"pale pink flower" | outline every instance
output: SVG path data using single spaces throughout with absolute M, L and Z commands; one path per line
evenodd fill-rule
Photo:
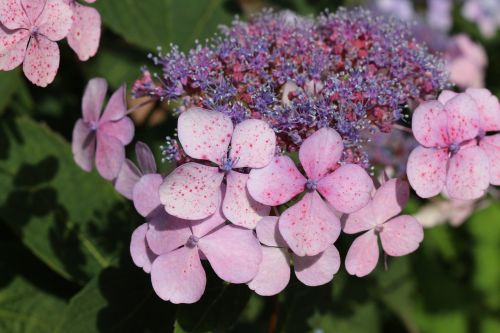
M 258 294 L 264 296 L 274 295 L 282 291 L 288 283 L 290 278 L 290 255 L 293 259 L 294 271 L 299 281 L 309 286 L 317 286 L 325 284 L 331 281 L 338 270 L 340 266 L 340 258 L 339 253 L 335 246 L 331 245 L 324 251 L 314 256 L 299 256 L 289 253 L 287 245 L 280 233 L 278 227 L 278 217 L 273 216 L 265 217 L 257 224 L 256 231 L 259 241 L 263 244 L 262 249 L 263 256 L 259 268 L 257 275 L 247 285 Z
M 396 179 L 390 179 L 379 187 L 370 202 L 363 208 L 347 216 L 343 230 L 347 234 L 353 234 L 365 231 L 365 233 L 357 237 L 352 244 L 347 254 L 345 265 L 349 274 L 361 277 L 369 274 L 376 267 L 379 257 L 378 236 L 380 239 L 384 253 L 390 256 L 403 256 L 416 250 L 423 239 L 423 228 L 414 217 L 407 215 L 396 216 L 401 212 L 409 197 L 409 190 L 407 184 Z
M 452 199 L 469 200 L 481 197 L 489 186 L 489 167 L 488 158 L 482 149 L 477 146 L 476 138 L 479 134 L 480 124 L 479 114 L 477 106 L 473 99 L 467 94 L 460 94 L 448 100 L 445 104 L 438 101 L 428 101 L 423 103 L 415 110 L 412 120 L 412 131 L 420 145 L 413 150 L 408 158 L 407 173 L 410 184 L 420 197 L 427 198 L 435 196 L 444 190 Z
M 483 202 L 479 203 L 478 200 L 469 200 L 465 201 L 461 200 L 443 199 L 434 200 L 420 208 L 418 212 L 414 216 L 424 228 L 430 228 L 447 222 L 451 225 L 456 227 L 462 225 L 474 212 L 479 206 L 483 206 L 487 203 Z
M 500 186 L 500 134 L 496 134 L 500 129 L 500 104 L 498 98 L 487 89 L 481 88 L 468 88 L 465 93 L 475 101 L 479 114 L 479 130 L 477 138 L 480 147 L 487 156 L 489 163 L 490 184 Z M 445 103 L 457 95 L 457 94 L 451 91 L 443 91 L 438 98 L 441 103 Z
M 95 78 L 90 80 L 85 90 L 82 102 L 82 111 L 83 117 L 78 119 L 73 130 L 72 149 L 75 161 L 82 169 L 88 172 L 91 170 L 95 160 L 96 169 L 102 177 L 108 180 L 112 180 L 116 178 L 125 160 L 125 145 L 129 144 L 132 140 L 134 135 L 134 126 L 132 120 L 126 116 L 127 112 L 127 108 L 125 96 L 125 86 L 121 86 L 111 97 L 103 113 L 101 114 L 102 109 L 107 90 L 107 84 L 105 80 L 100 78 Z
M 85 61 L 94 56 L 98 50 L 101 33 L 101 18 L 99 12 L 92 7 L 80 5 L 76 0 L 64 0 L 71 8 L 73 12 L 72 18 L 73 22 L 67 38 L 68 43 L 78 56 L 81 61 Z M 88 3 L 92 3 L 96 0 L 84 0 Z
M 248 195 L 246 188 L 248 175 L 234 169 L 251 168 L 262 168 L 269 164 L 275 154 L 276 137 L 274 132 L 267 123 L 261 120 L 251 119 L 245 120 L 234 127 L 230 118 L 222 113 L 198 108 L 193 108 L 181 113 L 178 122 L 178 137 L 184 151 L 189 157 L 215 163 L 215 166 L 191 162 L 181 165 L 166 177 L 160 188 L 160 198 L 168 213 L 180 218 L 193 220 L 206 218 L 215 212 L 221 199 L 220 194 L 221 183 L 226 179 L 227 185 L 226 193 L 222 207 L 225 215 L 232 223 L 248 228 L 254 228 L 257 222 L 264 216 L 269 215 L 270 207 L 257 202 Z
M 269 165 L 261 169 L 255 169 L 251 171 L 247 186 L 251 196 L 260 203 L 273 206 L 284 204 L 302 192 L 306 191 L 304 197 L 298 202 L 283 212 L 279 220 L 279 231 L 292 251 L 299 256 L 313 256 L 326 250 L 338 238 L 340 231 L 340 221 L 328 204 L 323 199 L 320 194 L 337 210 L 344 213 L 349 213 L 357 210 L 364 206 L 370 199 L 370 193 L 373 188 L 373 182 L 364 169 L 358 165 L 348 164 L 338 167 L 338 163 L 342 155 L 343 145 L 340 135 L 334 130 L 330 128 L 322 128 L 306 139 L 302 144 L 299 151 L 299 158 L 308 178 L 306 179 L 299 171 L 290 157 L 286 156 L 275 157 Z
M 23 71 L 26 77 L 33 83 L 39 86 L 45 87 L 53 81 L 58 70 L 60 58 L 59 48 L 56 42 L 66 37 L 71 27 L 72 22 L 71 18 L 72 12 L 69 6 L 61 0 L 0 0 L 0 70 L 6 71 L 11 70 L 23 63 Z

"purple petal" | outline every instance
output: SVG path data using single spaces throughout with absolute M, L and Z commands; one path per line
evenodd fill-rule
M 135 146 L 135 151 L 139 167 L 144 174 L 157 173 L 157 168 L 154 156 L 151 150 L 148 145 L 143 142 L 138 141 Z
M 116 190 L 128 199 L 132 200 L 133 192 L 134 187 L 141 177 L 141 174 L 139 170 L 132 161 L 126 159 L 122 166 L 114 184 Z
M 89 128 L 81 118 L 76 123 L 73 130 L 72 139 L 72 150 L 75 162 L 85 171 L 90 172 L 92 168 L 96 151 L 96 133 Z

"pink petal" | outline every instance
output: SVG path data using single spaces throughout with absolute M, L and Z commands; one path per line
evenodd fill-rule
M 176 304 L 183 303 L 195 303 L 200 299 L 204 292 L 206 284 L 206 276 L 201 263 L 197 248 L 183 247 L 172 252 L 162 255 L 155 260 L 152 266 L 151 277 L 153 287 L 157 295 L 162 299 Z
M 340 222 L 333 212 L 326 204 L 316 191 L 307 193 L 300 201 L 289 208 L 281 215 L 279 222 L 279 230 L 284 239 L 294 253 L 299 256 L 313 256 L 322 252 L 336 241 L 340 233 Z
M 114 184 L 116 190 L 128 199 L 132 199 L 134 187 L 141 177 L 141 173 L 132 161 L 126 159 L 122 166 Z
M 343 228 L 343 232 L 349 234 L 353 234 L 368 230 L 376 226 L 379 222 L 375 217 L 374 209 L 372 200 L 367 205 L 356 211 L 345 216 L 345 222 Z
M 263 217 L 269 215 L 271 208 L 270 206 L 264 205 L 254 200 L 248 193 L 246 185 L 249 176 L 235 171 L 231 171 L 227 174 L 226 181 L 227 181 L 226 194 L 223 201 L 223 211 L 226 218 L 234 224 L 245 228 L 254 229 L 258 222 Z
M 314 256 L 307 256 L 301 257 L 294 255 L 294 261 L 295 273 L 298 279 L 307 286 L 317 286 L 325 284 L 331 281 L 336 273 L 338 272 L 340 265 L 340 258 L 339 253 L 335 246 L 331 244 L 325 251 Z
M 222 212 L 222 207 L 219 207 L 215 212 L 215 213 L 208 217 L 202 220 L 190 221 L 191 229 L 193 234 L 199 238 L 201 238 L 206 235 L 214 231 L 224 225 L 226 218 Z
M 279 233 L 278 220 L 279 218 L 276 216 L 266 216 L 259 221 L 256 227 L 256 231 L 257 237 L 261 243 L 268 246 L 279 247 L 284 247 L 284 248 L 288 247 L 280 232 Z
M 412 118 L 412 130 L 415 137 L 419 143 L 426 147 L 447 147 L 449 143 L 447 131 L 447 115 L 442 104 L 437 101 L 427 101 L 420 104 L 414 112 Z
M 4 27 L 0 24 L 0 70 L 7 71 L 11 70 L 19 66 L 23 62 L 27 47 L 29 39 L 29 34 L 28 30 L 6 31 Z
M 342 139 L 338 133 L 332 128 L 322 128 L 303 141 L 299 151 L 299 157 L 302 165 L 308 177 L 313 180 L 319 180 L 335 167 L 337 163 L 340 159 L 344 148 Z
M 149 247 L 155 254 L 159 255 L 168 253 L 186 244 L 192 234 L 190 227 L 189 221 L 176 218 L 163 211 L 159 211 L 158 214 L 151 215 L 148 219 L 149 227 L 146 236 Z
M 87 122 L 94 122 L 96 126 L 99 120 L 100 116 L 107 90 L 107 83 L 105 79 L 101 78 L 93 78 L 88 82 L 86 87 L 84 93 L 82 101 L 82 107 L 83 119 Z
M 233 131 L 233 125 L 231 119 L 227 116 L 219 112 L 206 110 L 198 108 L 192 108 L 180 114 L 178 121 L 178 134 L 179 140 L 186 154 L 193 158 L 211 161 L 220 165 L 223 157 L 226 157 L 228 148 Z
M 351 213 L 363 207 L 369 202 L 373 188 L 373 182 L 370 177 L 364 169 L 358 165 L 351 164 L 347 164 L 342 166 L 332 173 L 321 179 L 318 183 L 318 190 L 335 209 L 343 213 Z
M 101 122 L 98 127 L 97 131 L 116 138 L 124 145 L 128 145 L 132 140 L 134 136 L 135 130 L 134 124 L 129 117 L 124 117 L 117 121 Z
M 489 164 L 490 182 L 491 184 L 496 186 L 500 185 L 500 133 L 495 135 L 487 136 L 483 138 L 480 142 L 480 146 L 488 157 Z
M 92 170 L 93 163 L 96 150 L 96 133 L 89 128 L 81 118 L 76 123 L 73 130 L 72 139 L 72 151 L 74 159 L 77 165 L 84 170 L 88 172 Z
M 81 61 L 85 61 L 94 56 L 98 50 L 101 32 L 101 19 L 99 13 L 96 9 L 89 7 L 80 5 L 76 3 L 73 9 L 75 19 L 67 38 L 69 46 L 76 52 Z
M 207 235 L 199 240 L 198 246 L 210 263 L 216 274 L 222 279 L 231 283 L 246 283 L 253 279 L 257 274 L 262 258 L 262 251 L 261 246 L 251 230 L 239 228 L 231 225 L 227 225 L 214 232 Z
M 444 104 L 457 95 L 459 94 L 455 92 L 449 90 L 445 90 L 441 92 L 438 98 L 438 100 L 441 104 L 445 105 Z
M 258 295 L 267 296 L 275 295 L 283 291 L 289 282 L 290 278 L 290 271 L 289 256 L 286 250 L 278 248 L 268 247 L 264 246 L 262 249 L 262 262 L 260 263 L 258 273 L 248 284 L 249 288 L 255 291 Z
M 148 145 L 140 141 L 138 141 L 135 146 L 135 151 L 139 167 L 144 174 L 155 173 L 157 172 L 156 162 L 153 154 L 151 150 Z
M 211 167 L 191 162 L 182 165 L 177 168 L 170 174 L 165 179 L 163 183 L 160 187 L 160 199 L 166 210 L 170 214 L 184 219 L 193 220 L 197 220 L 205 218 L 213 214 L 219 206 L 221 198 L 220 193 L 220 189 L 224 174 L 216 167 Z
M 108 102 L 100 120 L 98 124 L 101 124 L 112 121 L 116 121 L 122 119 L 126 115 L 127 109 L 127 104 L 125 95 L 126 93 L 126 89 L 125 85 L 123 85 L 114 92 Z
M 73 23 L 72 18 L 73 13 L 69 5 L 60 0 L 41 0 L 45 2 L 42 13 L 35 19 L 33 17 L 31 20 L 39 29 L 40 34 L 41 34 L 52 41 L 59 41 L 67 36 Z M 29 0 L 29 2 L 33 2 L 33 0 Z
M 355 239 L 348 251 L 345 262 L 347 272 L 351 275 L 362 277 L 367 275 L 374 270 L 378 262 L 379 252 L 377 241 L 377 237 L 375 234 L 374 230 L 370 230 Z
M 257 201 L 264 204 L 272 206 L 280 205 L 288 201 L 304 190 L 306 180 L 298 170 L 291 158 L 287 156 L 277 156 L 266 167 L 259 169 L 252 169 L 249 175 L 247 186 L 250 195 Z
M 378 223 L 382 223 L 399 214 L 403 209 L 409 198 L 409 188 L 407 183 L 398 179 L 391 179 L 382 184 L 380 188 L 376 192 L 374 196 L 372 205 L 374 214 L 373 217 Z
M 410 153 L 407 164 L 407 174 L 410 185 L 416 191 L 417 195 L 423 198 L 433 197 L 441 192 L 445 184 L 446 178 L 446 170 L 448 159 L 448 155 L 445 149 L 435 149 L 431 148 L 417 147 Z
M 99 173 L 104 179 L 111 180 L 115 179 L 117 177 L 122 165 L 125 160 L 125 150 L 123 144 L 119 140 L 114 137 L 98 132 L 97 135 L 96 163 L 96 167 Z
M 479 112 L 475 102 L 469 95 L 462 93 L 449 100 L 444 106 L 447 115 L 449 143 L 461 143 L 467 140 L 473 139 L 477 136 L 479 129 Z
M 461 148 L 450 160 L 446 182 L 446 187 L 447 193 L 452 199 L 467 200 L 476 199 L 484 195 L 489 185 L 490 175 L 488 158 L 484 151 L 480 147 Z
M 470 88 L 466 90 L 467 94 L 473 98 L 477 105 L 480 119 L 481 127 L 483 131 L 500 131 L 500 105 L 497 97 L 491 93 L 488 89 L 480 88 Z
M 148 174 L 143 176 L 142 176 L 133 189 L 133 200 L 134 206 L 139 214 L 143 216 L 147 216 L 154 210 L 161 205 L 159 194 L 159 188 L 163 181 L 163 177 L 158 174 Z
M 50 40 L 42 36 L 38 38 L 31 38 L 24 58 L 23 69 L 25 76 L 34 84 L 43 87 L 45 87 L 53 81 L 57 72 L 59 65 L 59 56 L 60 58 L 59 49 L 57 43 Z
M 410 253 L 416 250 L 423 239 L 423 227 L 414 217 L 407 215 L 401 215 L 389 221 L 383 225 L 383 229 L 380 233 L 381 242 L 385 253 L 391 256 L 402 256 Z
M 151 270 L 151 266 L 153 262 L 157 257 L 150 249 L 147 243 L 146 238 L 146 233 L 148 229 L 148 225 L 149 224 L 145 223 L 140 226 L 134 230 L 132 234 L 130 246 L 130 251 L 132 259 L 135 265 L 142 268 L 148 274 Z
M 231 148 L 229 156 L 232 160 L 237 159 L 236 168 L 248 167 L 253 168 L 260 168 L 264 167 L 270 163 L 276 151 L 276 136 L 274 132 L 266 122 L 256 119 L 248 119 L 235 126 L 231 142 Z
M 7 29 L 13 30 L 21 28 L 28 29 L 30 25 L 30 22 L 24 11 L 22 6 L 20 0 L 2 0 L 0 3 L 0 21 Z

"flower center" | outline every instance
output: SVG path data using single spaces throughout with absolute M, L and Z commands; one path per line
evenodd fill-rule
M 239 159 L 237 158 L 233 159 L 225 157 L 223 159 L 222 157 L 222 162 L 220 166 L 219 167 L 220 170 L 224 172 L 228 172 L 232 170 L 235 166 Z
M 383 225 L 376 225 L 374 229 L 376 231 L 374 232 L 378 234 L 383 231 Z
M 305 186 L 306 186 L 306 189 L 310 191 L 315 191 L 317 188 L 317 182 L 316 180 L 308 179 Z
M 30 32 L 32 36 L 34 36 L 38 35 L 39 31 L 39 27 L 37 26 L 32 26 Z
M 460 149 L 460 144 L 456 143 L 451 144 L 448 148 L 449 152 L 453 155 L 457 153 Z
M 89 128 L 93 131 L 96 131 L 97 129 L 97 122 L 95 121 L 90 121 L 88 124 Z
M 199 241 L 199 238 L 197 236 L 193 235 L 191 235 L 188 240 L 187 239 L 186 246 L 189 248 L 193 248 L 197 246 Z
M 486 132 L 482 129 L 480 129 L 478 133 L 477 138 L 478 140 L 482 140 L 486 135 Z

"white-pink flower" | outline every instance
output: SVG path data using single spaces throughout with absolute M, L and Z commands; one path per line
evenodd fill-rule
M 324 251 L 335 242 L 340 233 L 340 222 L 332 209 L 324 200 L 322 196 L 337 210 L 344 213 L 350 213 L 361 208 L 369 201 L 373 183 L 370 177 L 362 167 L 352 164 L 338 166 L 343 150 L 343 144 L 340 135 L 334 130 L 330 128 L 322 128 L 306 139 L 302 144 L 299 151 L 299 158 L 307 176 L 307 179 L 301 174 L 290 157 L 286 156 L 275 157 L 269 165 L 261 169 L 255 169 L 251 171 L 247 186 L 250 194 L 256 201 L 266 205 L 277 206 L 287 202 L 302 192 L 307 191 L 302 199 L 283 212 L 279 220 L 279 231 L 292 251 L 299 256 L 313 256 Z
M 69 6 L 61 0 L 0 0 L 0 70 L 6 71 L 11 70 L 23 63 L 23 71 L 26 77 L 34 84 L 44 87 L 51 83 L 54 79 L 58 69 L 60 59 L 59 48 L 56 42 L 66 37 L 72 25 L 72 12 Z
M 193 108 L 181 113 L 178 122 L 178 134 L 179 140 L 186 154 L 192 158 L 214 163 L 216 166 L 192 162 L 181 165 L 166 177 L 160 188 L 160 199 L 168 213 L 179 218 L 193 220 L 206 218 L 215 212 L 221 200 L 220 193 L 221 184 L 226 178 L 227 186 L 226 193 L 222 207 L 224 214 L 231 223 L 252 229 L 262 217 L 269 214 L 270 207 L 257 202 L 248 195 L 246 188 L 248 174 L 236 171 L 236 169 L 265 167 L 272 159 L 275 153 L 276 139 L 275 133 L 266 122 L 254 119 L 245 120 L 234 127 L 230 118 L 222 113 L 198 108 Z

